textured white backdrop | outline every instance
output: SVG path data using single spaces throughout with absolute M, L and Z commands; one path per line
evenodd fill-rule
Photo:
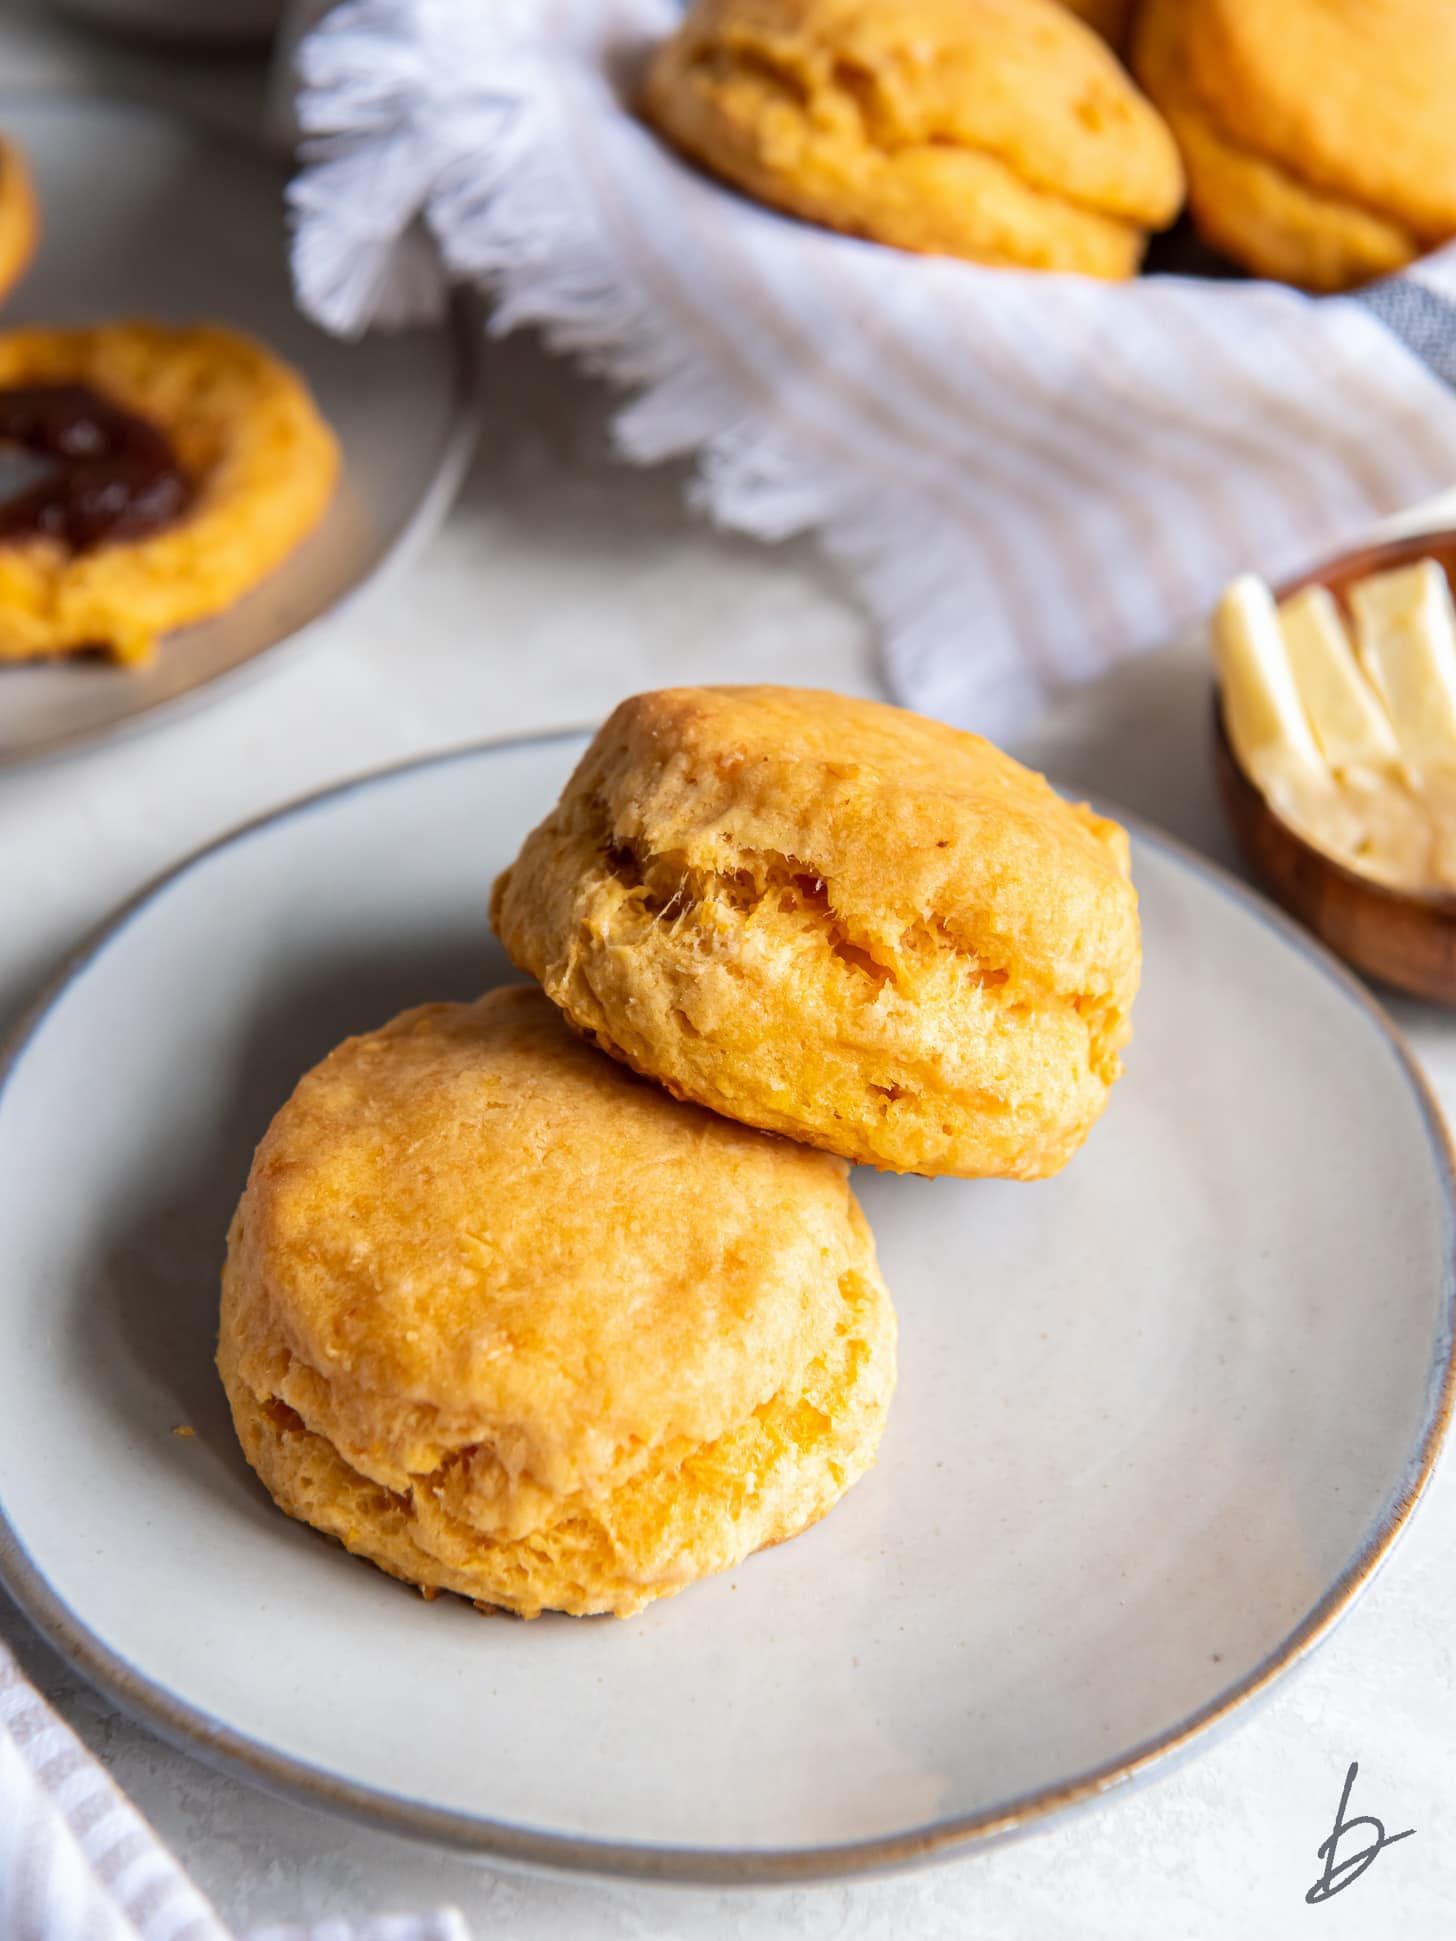
M 908 1878 L 772 1894 L 693 1893 L 505 1875 L 272 1800 L 172 1751 L 77 1683 L 7 1610 L 0 1625 L 34 1676 L 148 1814 L 232 1923 L 458 1902 L 479 1941 L 1187 1941 L 1358 1941 L 1447 1937 L 1456 1900 L 1456 1479 L 1445 1471 L 1389 1568 L 1333 1640 L 1263 1711 L 1178 1773 L 1030 1840 Z M 246 817 L 354 771 L 464 739 L 591 718 L 629 689 L 674 680 L 783 677 L 875 693 L 874 653 L 866 624 L 807 550 L 763 548 L 710 533 L 681 514 L 677 479 L 614 469 L 605 458 L 602 399 L 528 346 L 492 353 L 485 447 L 454 518 L 414 570 L 258 683 L 173 728 L 0 782 L 0 1019 L 106 909 L 187 850 Z M 1223 853 L 1204 757 L 1206 670 L 1194 650 L 1152 655 L 1064 703 L 1022 751 Z M 1355 1805 L 1417 1832 L 1325 1908 L 1303 1905 L 1349 1759 L 1362 1761 Z M 108 50 L 104 58 L 16 13 L 0 21 L 0 71 L 9 85 L 101 73 L 156 85 L 155 70 Z M 1449 1110 L 1456 1105 L 1456 1021 L 1412 1008 L 1405 1014 Z M 162 89 L 197 104 L 217 95 L 246 113 L 254 90 L 174 66 Z

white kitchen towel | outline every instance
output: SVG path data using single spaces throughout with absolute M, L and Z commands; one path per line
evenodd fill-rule
M 106 1772 L 24 1678 L 7 1648 L 0 1642 L 0 1936 L 5 1941 L 233 1941 L 213 1909 Z M 463 1918 L 451 1909 L 424 1914 L 254 1930 L 248 1941 L 469 1941 Z
M 1355 297 L 1316 300 L 1272 283 L 1149 275 L 1122 286 L 905 254 L 780 217 L 712 182 L 672 156 L 630 111 L 645 52 L 679 17 L 673 0 L 344 0 L 300 42 L 298 122 L 311 144 L 293 191 L 296 287 L 308 312 L 341 334 L 438 306 L 443 282 L 421 240 L 432 233 L 448 274 L 485 287 L 498 333 L 528 323 L 630 391 L 614 427 L 623 456 L 643 463 L 694 453 L 696 499 L 719 521 L 769 540 L 813 530 L 855 579 L 883 632 L 890 684 L 910 705 L 993 733 L 1028 715 L 1055 688 L 1094 676 L 1203 613 L 1227 577 L 1248 566 L 1277 579 L 1364 533 L 1374 520 L 1456 482 L 1456 249 Z

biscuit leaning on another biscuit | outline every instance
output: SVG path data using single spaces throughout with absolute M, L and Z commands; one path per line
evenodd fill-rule
M 654 55 L 642 96 L 645 117 L 689 158 L 763 202 L 833 228 L 911 250 L 965 257 L 988 263 L 1126 277 L 1136 271 L 1149 231 L 1171 223 L 1183 201 L 1182 170 L 1170 132 L 1097 35 L 1055 0 L 698 0 L 681 27 Z
M 26 269 L 34 252 L 39 232 L 39 217 L 33 189 L 23 156 L 15 145 L 0 138 L 0 298 L 4 297 Z
M 518 1612 L 629 1613 L 806 1528 L 872 1465 L 895 1378 L 895 1318 L 843 1163 L 671 1101 L 577 1039 L 538 990 L 515 987 L 468 1005 L 428 1005 L 343 1045 L 303 1079 L 260 1143 L 232 1229 L 223 1280 L 219 1364 L 245 1454 L 279 1504 L 394 1576 Z
M 1443 0 L 1383 0 L 1377 5 L 1346 0 L 1144 0 L 1134 35 L 1133 63 L 1141 81 L 1169 119 L 1185 156 L 1194 219 L 1209 241 L 1250 270 L 1319 291 L 1337 291 L 1391 272 L 1456 234 L 1456 19 Z
M 620 704 L 588 748 L 557 805 L 494 888 L 491 919 L 510 955 L 595 1043 L 677 1094 L 744 1121 L 888 1170 L 1033 1179 L 1055 1173 L 1081 1144 L 1119 1074 L 1140 967 L 1139 925 L 1123 830 L 1063 800 L 1044 781 L 978 737 L 882 704 L 786 687 L 731 687 L 650 692 Z

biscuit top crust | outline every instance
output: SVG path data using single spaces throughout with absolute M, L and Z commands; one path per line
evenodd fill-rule
M 326 1387 L 329 1412 L 411 1469 L 429 1468 L 445 1452 L 488 1443 L 507 1470 L 558 1491 L 587 1487 L 664 1441 L 710 1442 L 799 1378 L 843 1318 L 842 1276 L 873 1271 L 873 1255 L 841 1161 L 682 1105 L 577 1039 L 539 989 L 513 986 L 468 1005 L 427 1005 L 342 1045 L 303 1079 L 260 1143 L 234 1231 L 229 1271 L 245 1339 L 275 1331 Z
M 866 935 L 890 945 L 923 924 L 993 972 L 1014 971 L 1023 988 L 1064 992 L 1112 991 L 1130 1005 L 1140 960 L 1136 894 L 1130 881 L 1127 837 L 1118 825 L 1058 796 L 1049 784 L 980 737 L 891 706 L 815 690 L 749 686 L 666 690 L 639 695 L 619 704 L 582 759 L 555 816 L 586 815 L 609 843 L 630 851 L 637 870 L 664 859 L 730 879 L 749 859 L 809 880 Z
M 1343 195 L 1400 220 L 1428 242 L 1456 233 L 1456 21 L 1446 0 L 1186 0 L 1181 19 L 1187 84 L 1233 139 L 1284 168 L 1314 188 Z
M 1171 221 L 1182 201 L 1184 175 L 1171 133 L 1096 33 L 1055 0 L 772 0 L 699 0 L 668 47 L 664 75 L 694 71 L 730 89 L 739 80 L 771 85 L 785 107 L 825 135 L 839 135 L 883 156 L 921 146 L 959 146 L 996 156 L 1030 184 L 1096 211 L 1155 227 Z

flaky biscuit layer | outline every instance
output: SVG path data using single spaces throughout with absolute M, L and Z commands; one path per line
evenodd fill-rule
M 1125 834 L 1111 822 L 1063 802 L 1045 782 L 979 738 L 891 707 L 813 691 L 770 688 L 673 689 L 624 701 L 598 734 L 556 806 L 494 888 L 492 921 L 512 957 L 599 1046 L 687 1100 L 887 1170 L 1035 1178 L 1057 1171 L 1080 1145 L 1118 1075 L 1141 958 Z
M 428 1006 L 341 1047 L 303 1080 L 261 1143 L 232 1232 L 224 1275 L 219 1363 L 246 1454 L 281 1505 L 397 1575 L 517 1611 L 630 1612 L 815 1521 L 872 1462 L 894 1378 L 894 1316 L 842 1164 L 673 1102 L 581 1043 L 537 990 L 513 989 L 468 1006 Z

